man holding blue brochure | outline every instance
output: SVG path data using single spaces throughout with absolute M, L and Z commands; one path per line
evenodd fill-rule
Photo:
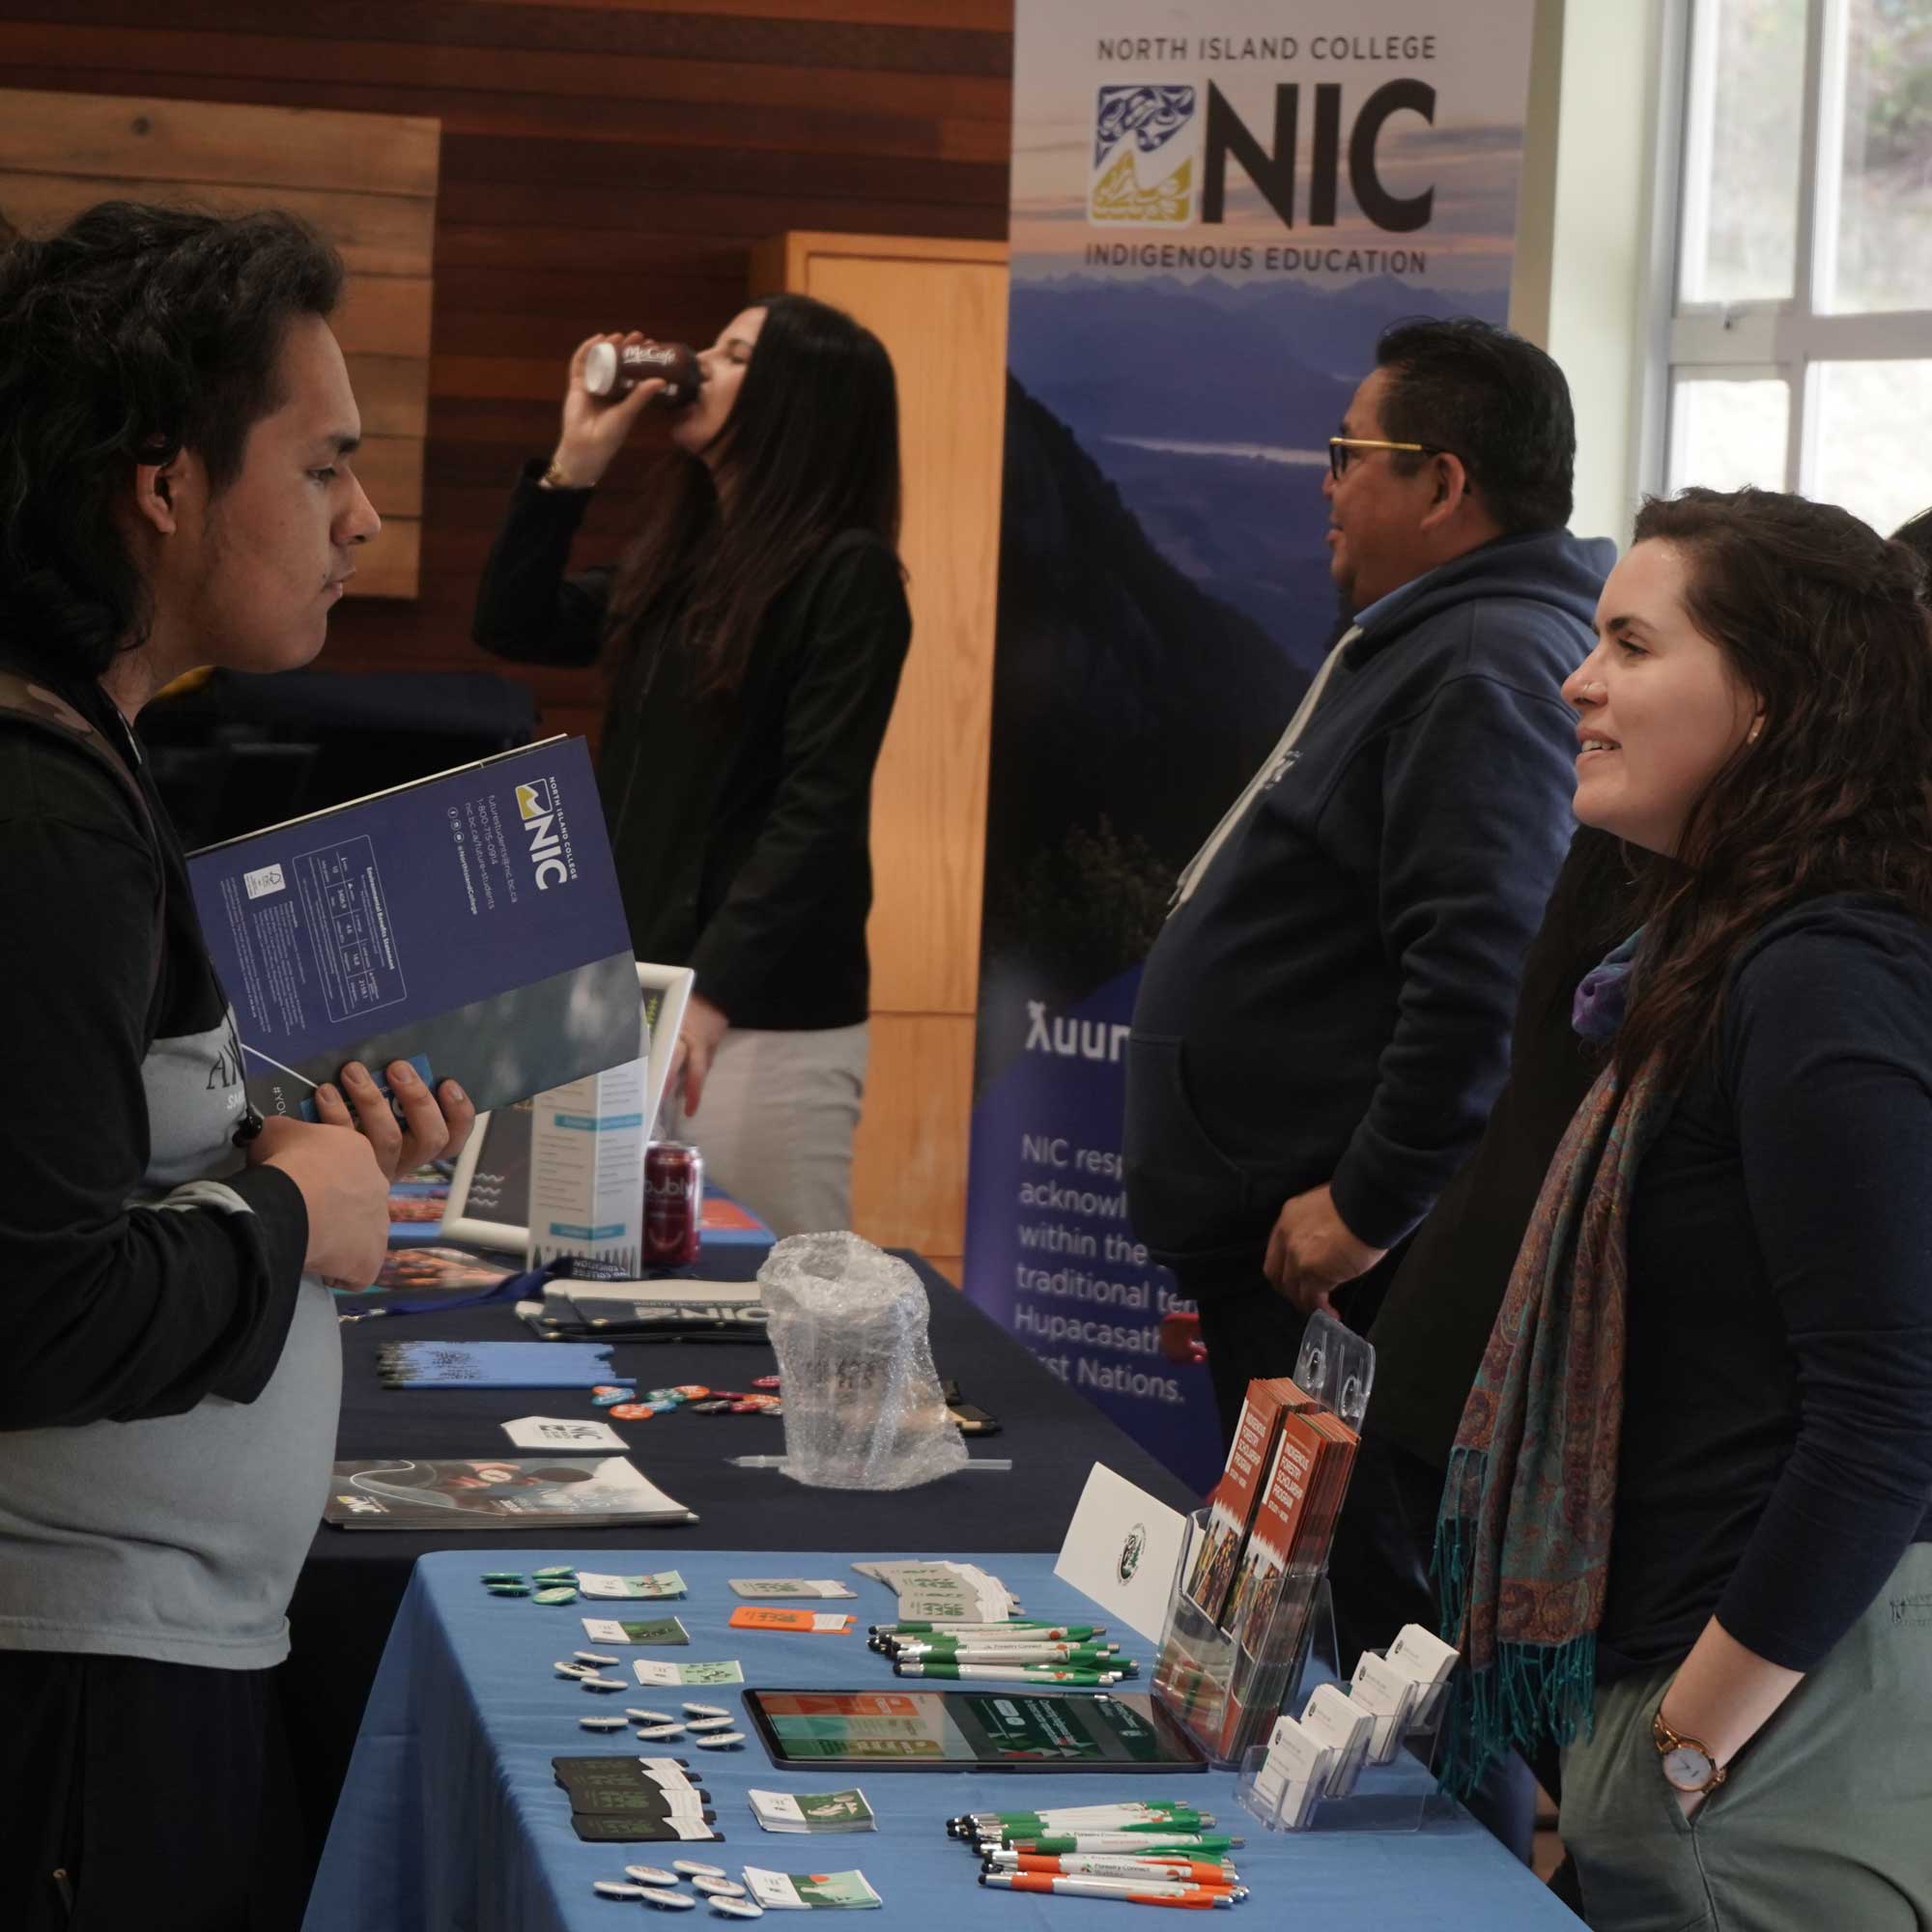
M 344 1094 L 322 1089 L 316 1124 L 250 1117 L 232 1009 L 209 963 L 180 848 L 131 726 L 144 703 L 180 673 L 206 664 L 261 673 L 307 664 L 378 518 L 351 469 L 359 416 L 328 318 L 341 289 L 342 265 L 305 227 L 272 213 L 233 218 L 106 203 L 51 237 L 0 250 L 0 901 L 9 909 L 0 1005 L 13 1020 L 0 1089 L 0 1893 L 9 1926 L 264 1927 L 288 1920 L 299 1860 L 276 1842 L 270 1670 L 288 1652 L 287 1604 L 328 1485 L 341 1369 L 327 1280 L 373 1280 L 387 1243 L 387 1179 L 462 1142 L 473 1115 L 462 1092 L 388 1071 L 408 1125 L 398 1124 L 364 1068 L 344 1069 Z

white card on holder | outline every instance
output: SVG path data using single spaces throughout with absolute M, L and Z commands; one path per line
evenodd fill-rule
M 1424 1722 L 1433 1715 L 1460 1655 L 1455 1647 L 1423 1627 L 1412 1623 L 1405 1626 L 1388 1651 L 1388 1662 L 1423 1687 L 1414 1701 L 1410 1720 L 1414 1725 Z
M 1323 1683 L 1311 1693 L 1301 1719 L 1302 1727 L 1335 1754 L 1327 1776 L 1326 1795 L 1337 1798 L 1351 1795 L 1370 1745 L 1375 1720 L 1372 1713 L 1353 1701 L 1337 1684 Z
M 1171 1587 L 1186 1538 L 1186 1518 L 1097 1462 L 1090 1472 L 1053 1572 L 1150 1642 L 1160 1642 Z
M 1258 1786 L 1269 1803 L 1276 1803 L 1277 1815 L 1284 1830 L 1303 1829 L 1323 1793 L 1334 1754 L 1294 1718 L 1283 1717 L 1274 1724 Z
M 1364 1652 L 1356 1667 L 1350 1692 L 1352 1700 L 1372 1713 L 1376 1719 L 1369 1750 L 1369 1761 L 1381 1766 L 1392 1762 L 1399 1747 L 1405 1726 L 1419 1688 L 1413 1679 L 1402 1673 L 1381 1657 L 1372 1652 Z

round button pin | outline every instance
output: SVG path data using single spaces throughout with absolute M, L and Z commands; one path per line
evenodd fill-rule
M 639 1894 L 645 1904 L 661 1910 L 675 1911 L 688 1911 L 696 1908 L 697 1901 L 695 1897 L 681 1891 L 652 1888 L 639 1888 Z
M 531 1601 L 541 1605 L 566 1605 L 577 1600 L 578 1592 L 574 1586 L 552 1585 L 536 1590 Z
M 648 1403 L 626 1401 L 610 1406 L 612 1419 L 627 1421 L 639 1421 L 652 1418 L 660 1411 Z
M 671 1714 L 652 1711 L 635 1707 L 626 1707 L 625 1716 L 640 1725 L 679 1724 L 679 1719 Z
M 586 1716 L 579 1719 L 580 1726 L 591 1731 L 606 1732 L 621 1730 L 625 1727 L 625 1720 L 619 1717 Z
M 678 1860 L 673 1861 L 673 1868 L 677 1873 L 691 1877 L 723 1878 L 726 1876 L 725 1869 L 707 1862 L 691 1860 Z
M 686 1728 L 695 1734 L 703 1733 L 714 1733 L 730 1728 L 736 1722 L 731 1717 L 725 1716 L 713 1718 L 694 1718 L 687 1720 Z
M 625 1867 L 627 1876 L 640 1885 L 654 1887 L 675 1887 L 678 1882 L 675 1873 L 654 1866 L 641 1864 L 632 1864 Z
M 728 1708 L 707 1703 L 688 1700 L 683 1703 L 683 1710 L 688 1716 L 708 1718 L 726 1717 L 730 1715 Z
M 742 1747 L 745 1742 L 745 1736 L 735 1730 L 693 1737 L 692 1741 L 697 1747 L 714 1750 L 734 1749 Z
M 641 1727 L 637 1734 L 641 1741 L 656 1743 L 672 1741 L 686 1736 L 686 1727 L 680 1723 L 672 1722 Z
M 714 1897 L 710 1901 L 711 1912 L 717 1916 L 738 1918 L 750 1918 L 764 1916 L 764 1908 L 748 1898 Z
M 623 1900 L 633 1900 L 642 1896 L 643 1888 L 632 1883 L 621 1881 L 599 1880 L 593 1882 L 593 1891 L 601 1897 Z
M 691 1881 L 694 1890 L 708 1897 L 740 1898 L 747 1895 L 745 1887 L 727 1878 L 715 1878 L 696 1874 Z

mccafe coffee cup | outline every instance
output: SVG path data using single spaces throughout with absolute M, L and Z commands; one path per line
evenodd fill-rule
M 668 386 L 653 398 L 653 404 L 668 408 L 681 408 L 695 401 L 702 377 L 695 352 L 685 344 L 649 342 L 621 346 L 602 341 L 592 347 L 585 357 L 583 379 L 586 391 L 594 397 L 611 402 L 630 393 L 639 382 L 655 378 L 664 380 Z

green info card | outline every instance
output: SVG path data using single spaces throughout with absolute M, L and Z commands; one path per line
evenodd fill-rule
M 689 1645 L 689 1634 L 681 1620 L 673 1616 L 647 1620 L 588 1618 L 582 1620 L 587 1639 L 592 1642 L 621 1645 Z
M 1205 1770 L 1200 1752 L 1147 1694 L 1022 1691 L 949 1692 L 902 1690 L 857 1692 L 756 1689 L 746 1694 L 746 1708 L 779 1764 L 950 1770 L 972 1766 L 1065 1771 L 1088 1769 L 1112 1772 Z

